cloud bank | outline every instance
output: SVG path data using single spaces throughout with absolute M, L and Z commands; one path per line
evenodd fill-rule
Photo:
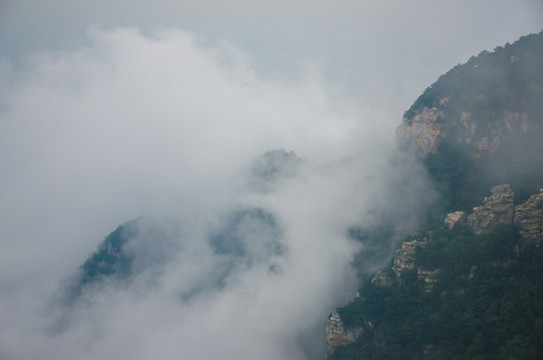
M 6 61 L 0 64 L 0 198 L 1 206 L 0 305 L 0 358 L 5 359 L 131 359 L 172 358 L 195 359 L 305 359 L 323 356 L 326 315 L 356 292 L 357 278 L 351 262 L 365 247 L 348 236 L 350 226 L 373 228 L 386 222 L 394 224 L 394 235 L 388 240 L 390 249 L 397 236 L 413 229 L 425 184 L 418 165 L 408 155 L 395 153 L 388 124 L 369 114 L 361 117 L 355 105 L 330 99 L 314 69 L 308 69 L 303 79 L 292 83 L 259 79 L 242 53 L 230 45 L 208 46 L 192 34 L 175 28 L 145 36 L 134 29 L 92 30 L 89 45 L 76 50 L 36 53 L 26 58 L 23 66 L 14 68 Z M 164 229 L 179 246 L 150 283 L 144 276 L 121 288 L 104 284 L 69 312 L 69 324 L 60 331 L 54 326 L 67 310 L 55 303 L 62 288 L 104 236 L 120 224 L 140 216 L 166 219 Z M 252 265 L 237 266 L 219 286 L 195 293 L 194 289 L 216 277 L 225 261 L 236 263 L 236 257 L 219 255 L 208 240 L 210 229 L 221 228 L 225 214 L 240 208 L 258 208 L 272 214 L 281 232 L 276 233 L 252 220 L 238 230 L 240 239 L 250 242 L 247 252 Z M 298 171 L 279 178 L 263 190 L 251 187 L 251 164 L 269 149 L 290 149 L 306 159 Z M 277 233 L 282 251 L 270 254 L 262 250 Z M 379 265 L 368 262 L 368 269 Z

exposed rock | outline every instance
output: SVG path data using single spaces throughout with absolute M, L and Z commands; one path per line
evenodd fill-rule
M 462 112 L 460 118 L 460 122 L 463 126 L 469 133 L 470 135 L 474 135 L 476 134 L 477 126 L 476 122 L 472 121 L 471 118 L 471 113 L 467 112 Z M 470 137 L 468 142 L 467 140 L 466 142 L 471 143 L 471 139 Z
M 518 132 L 522 133 L 527 132 L 530 128 L 530 124 L 528 121 L 528 114 L 525 112 L 508 112 L 504 112 L 504 117 L 505 125 L 509 132 L 510 133 L 518 133 Z
M 401 274 L 407 270 L 414 269 L 415 265 L 415 255 L 416 247 L 426 245 L 426 242 L 420 242 L 416 240 L 408 241 L 402 243 L 402 247 L 396 251 L 394 258 L 393 265 L 393 269 L 395 273 L 399 277 L 401 277 Z
M 513 199 L 514 201 L 514 193 L 511 189 L 509 184 L 504 184 L 502 185 L 498 185 L 491 188 L 491 197 L 484 197 L 484 204 L 481 206 L 473 208 L 473 213 L 467 217 L 468 225 L 473 228 L 476 233 L 482 233 L 491 231 L 497 223 L 511 224 L 513 222 L 514 210 Z
M 419 114 L 415 115 L 409 122 L 404 121 L 397 129 L 396 137 L 399 139 L 409 140 L 413 142 L 417 147 L 421 149 L 424 154 L 432 153 L 436 153 L 442 137 L 444 136 L 440 119 L 444 116 L 442 111 L 440 111 L 436 108 L 430 108 L 424 107 L 423 111 Z
M 539 130 L 539 125 L 525 112 L 519 112 L 505 111 L 492 114 L 492 120 L 486 124 L 481 122 L 479 117 L 475 116 L 469 111 L 462 111 L 457 115 L 452 115 L 448 109 L 448 98 L 439 100 L 439 106 L 432 108 L 425 107 L 417 114 L 407 119 L 397 128 L 396 135 L 397 141 L 411 143 L 417 147 L 425 154 L 436 154 L 440 144 L 444 142 L 463 144 L 469 156 L 474 159 L 480 159 L 496 151 L 504 141 L 505 138 L 513 134 L 525 134 L 532 130 Z
M 328 353 L 331 354 L 334 352 L 337 347 L 346 345 L 354 342 L 361 333 L 362 329 L 360 328 L 346 329 L 345 326 L 338 313 L 332 313 L 328 319 L 328 323 L 326 329 L 326 337 L 328 344 Z
M 372 277 L 371 282 L 372 284 L 382 286 L 387 286 L 391 285 L 391 280 L 387 272 L 379 271 Z
M 523 238 L 525 244 L 532 243 L 538 245 L 542 242 L 543 228 L 543 189 L 540 189 L 540 193 L 533 195 L 523 204 L 516 207 L 515 212 L 515 223 L 517 223 L 521 226 L 520 232 Z
M 448 103 L 450 99 L 450 97 L 446 97 L 439 100 L 439 105 L 442 106 L 447 106 Z
M 461 211 L 457 211 L 452 213 L 447 214 L 447 215 L 444 221 L 445 225 L 451 229 L 457 224 L 461 224 L 465 223 L 466 219 L 466 213 Z
M 490 136 L 483 136 L 476 139 L 472 144 L 478 151 L 477 153 L 472 156 L 475 158 L 481 158 L 483 154 L 487 154 L 492 153 L 497 150 L 499 146 L 501 141 L 501 137 L 496 135 L 492 135 Z

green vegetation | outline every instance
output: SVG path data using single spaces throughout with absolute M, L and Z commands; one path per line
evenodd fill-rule
M 540 100 L 543 96 L 543 90 L 540 85 L 543 81 L 543 31 L 538 34 L 533 34 L 522 37 L 512 45 L 507 44 L 503 47 L 498 47 L 492 52 L 484 51 L 472 58 L 464 65 L 457 65 L 440 77 L 436 82 L 426 89 L 423 93 L 404 114 L 404 119 L 408 121 L 425 107 L 440 107 L 439 100 L 449 96 L 448 107 L 453 110 L 458 109 L 471 112 L 481 123 L 488 120 L 491 114 L 487 109 L 517 111 L 527 111 L 531 113 L 543 113 L 543 104 Z
M 443 143 L 436 154 L 429 154 L 423 161 L 425 167 L 441 195 L 440 202 L 437 206 L 439 210 L 433 209 L 431 210 L 433 214 L 437 214 L 441 223 L 444 213 L 455 211 L 464 211 L 469 212 L 487 193 L 490 186 L 489 181 L 482 176 L 480 167 L 477 161 L 472 159 L 456 147 Z
M 505 139 L 503 145 L 495 152 L 482 159 L 471 159 L 468 154 L 457 147 L 446 142 L 441 144 L 436 154 L 428 154 L 423 160 L 424 165 L 440 194 L 439 202 L 432 207 L 429 212 L 431 218 L 428 223 L 429 228 L 437 226 L 436 220 L 441 222 L 446 213 L 456 211 L 471 212 L 472 208 L 480 204 L 483 197 L 487 195 L 490 188 L 494 185 L 509 183 L 515 191 L 515 200 L 517 204 L 526 201 L 530 195 L 538 192 L 543 182 L 543 162 L 540 157 L 543 152 L 543 134 L 540 130 L 531 133 L 509 137 Z
M 437 153 L 425 155 L 423 162 L 441 195 L 440 202 L 430 210 L 431 218 L 440 218 L 449 212 L 460 210 L 470 212 L 473 206 L 478 205 L 491 186 L 506 183 L 510 184 L 516 192 L 516 202 L 523 202 L 543 184 L 543 162 L 540 157 L 543 151 L 543 67 L 543 32 L 525 36 L 514 43 L 497 48 L 492 52 L 484 51 L 472 58 L 465 64 L 456 66 L 443 75 L 422 94 L 404 114 L 404 121 L 410 122 L 414 116 L 421 113 L 424 107 L 439 109 L 443 135 Z M 435 227 L 435 222 L 429 221 L 429 227 Z M 492 143 L 492 151 L 484 149 Z
M 364 332 L 355 343 L 336 349 L 332 359 L 539 359 L 543 357 L 543 288 L 540 278 L 543 273 L 543 249 L 533 247 L 517 252 L 520 237 L 516 226 L 498 226 L 492 234 L 476 235 L 468 227 L 458 226 L 451 230 L 440 228 L 425 236 L 428 240 L 427 246 L 419 248 L 416 255 L 416 266 L 426 270 L 439 269 L 435 283 L 429 283 L 417 278 L 415 269 L 403 275 L 401 281 L 395 278 L 392 286 L 373 285 L 369 280 L 360 288 L 361 298 L 338 310 L 347 327 L 364 327 Z
M 422 161 L 441 197 L 429 210 L 424 232 L 413 238 L 419 242 L 414 255 L 415 265 L 412 270 L 404 269 L 399 279 L 389 266 L 388 280 L 378 284 L 368 279 L 359 290 L 360 297 L 337 311 L 347 328 L 362 328 L 363 332 L 354 343 L 337 348 L 330 359 L 396 359 L 400 360 L 419 359 L 527 360 L 543 359 L 543 248 L 534 245 L 520 246 L 521 238 L 517 225 L 499 225 L 490 233 L 477 235 L 468 226 L 457 225 L 451 230 L 441 227 L 446 213 L 459 210 L 471 213 L 472 208 L 480 204 L 492 186 L 509 183 L 515 192 L 515 203 L 523 203 L 543 185 L 543 74 L 543 32 L 523 37 L 513 44 L 497 48 L 492 52 L 484 51 L 464 64 L 455 66 L 427 89 L 404 114 L 404 121 L 409 122 L 426 107 L 439 109 L 437 120 L 445 133 L 436 153 L 424 155 Z M 483 145 L 474 145 L 479 140 Z

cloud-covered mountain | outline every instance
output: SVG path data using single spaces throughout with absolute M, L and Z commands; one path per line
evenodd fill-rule
M 496 48 L 493 52 L 484 51 L 444 74 L 421 95 L 406 113 L 397 133 L 399 143 L 406 148 L 416 148 L 441 196 L 439 204 L 430 208 L 430 220 L 419 234 L 405 238 L 386 267 L 364 282 L 355 298 L 328 318 L 327 337 L 329 344 L 328 359 L 446 359 L 455 358 L 478 359 L 540 359 L 543 353 L 541 340 L 543 292 L 539 284 L 543 261 L 541 245 L 543 241 L 543 164 L 542 160 L 543 120 L 541 101 L 543 93 L 543 32 L 522 37 L 515 43 Z
M 0 359 L 214 359 L 320 359 L 326 347 L 323 329 L 329 312 L 352 297 L 361 278 L 384 265 L 403 235 L 416 229 L 435 193 L 424 168 L 410 151 L 398 151 L 393 144 L 395 119 L 416 81 L 397 80 L 406 52 L 386 42 L 400 32 L 405 39 L 428 33 L 426 26 L 396 11 L 396 3 L 384 6 L 395 14 L 386 17 L 390 25 L 399 19 L 418 26 L 409 37 L 402 26 L 392 31 L 379 20 L 383 8 L 365 8 L 367 2 L 348 5 L 351 23 L 362 24 L 364 31 L 342 30 L 328 5 L 303 4 L 296 12 L 311 16 L 300 39 L 294 36 L 303 17 L 288 18 L 291 28 L 283 27 L 283 5 L 272 4 L 275 27 L 259 21 L 258 29 L 267 33 L 267 43 L 255 54 L 209 34 L 193 33 L 174 26 L 118 28 L 117 8 L 131 12 L 122 1 L 91 7 L 113 17 L 102 26 L 90 26 L 83 41 L 58 37 L 54 34 L 83 35 L 59 20 L 91 16 L 74 2 L 52 0 L 41 4 L 45 11 L 31 1 L 20 1 L 0 13 L 0 28 L 22 31 L 0 31 L 0 49 L 5 43 L 16 54 L 0 58 L 0 240 Z M 345 55 L 357 68 L 338 63 L 342 73 L 330 78 L 317 66 L 304 63 L 326 38 L 328 46 L 323 54 Z M 221 7 L 206 1 L 194 9 L 220 31 Z M 408 74 L 435 71 L 419 60 L 433 58 L 416 52 L 406 64 L 416 63 L 418 70 Z M 237 30 L 258 46 L 264 44 L 259 34 L 241 27 Z M 294 52 L 273 51 L 282 38 L 293 45 Z M 353 85 L 367 95 L 354 99 L 342 96 Z M 422 4 L 412 12 L 426 20 L 433 11 Z M 240 4 L 240 9 L 260 12 L 254 19 L 268 17 L 253 5 Z M 243 18 L 235 11 L 229 13 L 229 25 Z M 145 3 L 156 11 L 171 2 Z M 414 40 L 420 49 L 432 49 L 424 40 Z M 22 35 L 27 34 L 41 46 L 33 47 Z M 344 34 L 352 40 L 348 45 L 336 41 Z M 374 34 L 365 30 L 369 23 L 379 25 Z M 261 59 L 278 62 L 267 68 Z M 296 46 L 308 44 L 298 56 Z M 315 19 L 325 20 L 334 33 Z M 333 73 L 336 65 L 322 67 Z M 431 42 L 444 44 L 438 35 Z M 366 47 L 356 50 L 362 38 Z M 359 22 L 361 12 L 369 22 Z M 285 76 L 295 66 L 295 76 Z M 39 21 L 61 30 L 53 31 Z M 439 16 L 430 19 L 441 25 Z

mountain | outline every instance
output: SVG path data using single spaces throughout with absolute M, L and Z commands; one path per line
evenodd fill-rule
M 543 31 L 470 58 L 467 63 L 453 67 L 426 90 L 405 113 L 397 132 L 397 144 L 407 150 L 416 150 L 441 197 L 430 209 L 424 230 L 402 241 L 388 267 L 365 279 L 354 300 L 330 315 L 326 331 L 329 347 L 326 359 L 543 359 L 543 289 L 540 280 L 543 270 L 543 133 Z
M 405 113 L 403 121 L 397 130 L 397 141 L 404 146 L 417 148 L 431 176 L 442 193 L 442 202 L 439 206 L 440 212 L 459 210 L 468 211 L 479 202 L 491 186 L 502 183 L 509 183 L 515 190 L 519 202 L 524 201 L 543 184 L 543 162 L 540 155 L 543 151 L 543 101 L 543 32 L 521 37 L 515 43 L 496 48 L 493 52 L 484 51 L 472 57 L 464 65 L 457 65 L 443 75 L 423 93 Z
M 188 224 L 187 219 L 173 218 L 157 218 L 143 217 L 129 221 L 119 226 L 102 240 L 95 251 L 83 262 L 65 290 L 64 303 L 74 307 L 82 298 L 87 299 L 98 291 L 108 287 L 122 288 L 141 280 L 147 285 L 152 285 L 163 273 L 164 268 L 176 257 L 191 256 L 202 256 L 191 253 L 199 247 L 191 242 L 201 243 L 212 254 L 214 263 L 193 283 L 186 285 L 184 290 L 179 295 L 181 301 L 186 302 L 196 296 L 220 290 L 230 278 L 242 271 L 266 262 L 271 261 L 270 272 L 281 272 L 281 267 L 271 260 L 285 251 L 281 242 L 282 230 L 271 212 L 262 208 L 240 204 L 218 212 L 215 218 L 209 220 L 201 226 L 203 233 L 194 234 L 194 223 Z M 269 151 L 255 159 L 250 172 L 250 186 L 255 191 L 269 191 L 283 178 L 288 178 L 294 175 L 304 161 L 293 152 L 287 152 L 281 149 Z

